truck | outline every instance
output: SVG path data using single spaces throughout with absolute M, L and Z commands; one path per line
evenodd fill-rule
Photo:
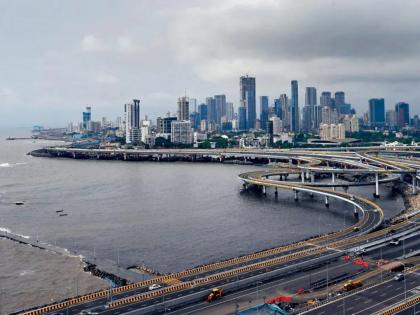
M 350 280 L 344 284 L 343 289 L 345 291 L 350 291 L 357 288 L 361 287 L 363 284 L 363 282 L 359 280 Z
M 210 302 L 214 301 L 222 297 L 224 292 L 223 289 L 224 288 L 213 288 L 207 298 L 207 301 Z

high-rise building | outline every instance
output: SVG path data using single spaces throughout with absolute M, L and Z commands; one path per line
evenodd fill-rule
M 394 110 L 390 110 L 386 111 L 386 123 L 389 128 L 394 129 L 397 125 L 397 112 Z
M 172 122 L 177 120 L 177 117 L 163 117 L 165 118 L 158 117 L 157 120 L 157 133 L 169 135 L 171 134 L 171 126 Z
M 281 94 L 280 97 L 280 105 L 282 114 L 281 118 L 283 122 L 283 128 L 288 131 L 290 131 L 290 107 L 289 100 L 286 94 Z
M 313 129 L 315 130 L 319 130 L 320 126 L 320 125 L 322 122 L 322 110 L 324 107 L 320 105 L 315 105 L 313 109 Z
M 325 91 L 321 93 L 320 100 L 320 105 L 322 106 L 326 106 L 331 108 L 333 107 L 332 104 L 331 92 Z
M 359 132 L 359 121 L 356 115 L 345 115 L 343 119 L 343 122 L 345 127 L 345 131 L 350 132 Z
M 409 104 L 404 102 L 400 102 L 395 105 L 395 109 L 397 117 L 397 125 L 400 129 L 401 128 L 408 126 L 410 121 L 409 108 Z
M 269 116 L 269 101 L 268 96 L 260 96 L 260 121 L 261 129 L 266 131 L 267 129 L 267 124 Z
M 383 98 L 379 99 L 370 99 L 369 102 L 369 122 L 372 127 L 380 127 L 384 126 L 385 122 L 385 102 Z
M 274 115 L 280 118 L 281 120 L 283 117 L 281 103 L 281 102 L 280 98 L 276 98 L 278 99 L 274 99 L 274 104 L 273 109 Z M 270 116 L 271 118 L 271 114 L 270 112 Z
M 238 130 L 243 131 L 247 130 L 247 111 L 245 106 L 240 106 L 238 109 Z
M 314 106 L 317 104 L 317 91 L 315 87 L 306 87 L 305 98 L 305 105 Z
M 338 108 L 341 106 L 343 106 L 345 103 L 345 93 L 342 91 L 339 91 L 335 92 L 335 98 L 334 96 L 335 103 L 335 107 Z
M 300 118 L 299 111 L 298 90 L 298 81 L 292 79 L 291 84 L 291 92 L 290 113 L 290 131 L 294 132 L 298 132 L 299 130 L 299 124 Z
M 322 106 L 321 109 L 321 122 L 325 124 L 334 124 L 338 123 L 338 115 L 336 110 L 331 108 L 327 106 Z
M 270 120 L 272 123 L 272 131 L 273 135 L 280 135 L 282 133 L 283 129 L 282 120 L 280 118 L 276 117 L 271 117 Z
M 216 123 L 220 126 L 222 121 L 222 117 L 226 115 L 226 96 L 224 95 L 215 95 L 214 98 L 216 105 Z
M 89 126 L 89 122 L 91 121 L 91 107 L 89 106 L 87 106 L 85 111 L 82 113 L 83 117 L 83 128 L 84 130 L 88 130 Z
M 256 122 L 256 90 L 255 77 L 249 77 L 248 75 L 240 77 L 240 102 L 242 107 L 243 105 L 246 109 L 246 129 L 254 129 Z
M 344 124 L 340 123 L 341 124 L 321 124 L 320 127 L 320 138 L 323 140 L 344 140 L 345 138 L 345 128 Z
M 191 112 L 197 112 L 197 99 L 193 98 L 190 98 L 189 101 L 189 107 Z
M 234 118 L 234 108 L 233 103 L 229 102 L 227 102 L 226 105 L 226 111 L 225 118 L 226 116 L 226 121 L 232 121 Z
M 140 100 L 133 99 L 133 103 L 129 103 L 125 104 L 125 114 L 126 134 L 126 144 L 138 144 L 140 141 Z
M 192 130 L 190 121 L 184 121 L 176 121 L 172 122 L 171 129 L 171 142 L 175 144 L 182 144 L 187 145 L 192 144 Z
M 312 130 L 313 128 L 313 120 L 315 106 L 309 105 L 305 105 L 302 110 L 302 129 L 304 132 L 308 132 Z
M 203 103 L 198 106 L 198 111 L 200 119 L 201 120 L 207 120 L 207 118 L 208 108 L 206 104 Z
M 212 97 L 208 97 L 206 98 L 207 112 L 207 117 L 208 123 L 216 123 L 217 119 L 217 115 L 216 102 L 214 98 Z
M 189 119 L 189 101 L 188 97 L 185 96 L 183 97 L 178 98 L 177 105 L 177 120 L 180 121 L 188 121 Z

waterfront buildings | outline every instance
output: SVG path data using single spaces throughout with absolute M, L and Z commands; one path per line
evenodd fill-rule
M 177 145 L 181 144 L 184 145 L 188 145 L 192 144 L 192 132 L 191 123 L 188 121 L 173 121 L 171 124 L 171 142 Z
M 126 138 L 126 144 L 139 144 L 140 140 L 140 100 L 136 99 L 133 99 L 133 102 L 125 104 L 124 109 L 125 116 Z
M 255 129 L 256 121 L 256 88 L 255 77 L 250 77 L 247 75 L 240 77 L 240 105 L 246 109 L 245 113 L 246 115 L 246 129 Z
M 383 127 L 385 123 L 385 102 L 383 98 L 379 99 L 374 98 L 369 100 L 369 122 L 372 127 Z

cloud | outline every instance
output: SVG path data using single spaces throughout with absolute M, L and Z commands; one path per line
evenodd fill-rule
M 107 50 L 107 46 L 99 39 L 95 36 L 91 34 L 84 36 L 81 43 L 82 50 L 89 52 L 98 52 Z
M 395 2 L 386 2 L 386 10 L 383 1 L 333 1 L 329 0 L 317 1 L 304 0 L 300 1 L 285 0 L 280 2 L 276 1 L 235 1 L 222 5 L 217 5 L 209 9 L 192 8 L 179 15 L 172 31 L 172 45 L 180 61 L 190 62 L 201 79 L 212 81 L 230 78 L 244 72 L 253 72 L 257 75 L 272 76 L 276 74 L 281 77 L 286 74 L 289 78 L 308 79 L 323 82 L 365 80 L 389 82 L 395 81 L 419 81 L 420 29 L 420 21 L 416 16 L 420 5 L 415 1 L 407 1 L 402 5 Z
M 18 97 L 14 90 L 10 88 L 6 87 L 2 87 L 1 89 L 0 87 L 0 102 L 4 104 L 13 104 L 17 102 L 18 98 Z
M 102 73 L 104 74 L 99 74 L 95 76 L 95 81 L 102 84 L 115 84 L 119 82 L 118 78 L 115 76 L 111 74 L 107 73 Z

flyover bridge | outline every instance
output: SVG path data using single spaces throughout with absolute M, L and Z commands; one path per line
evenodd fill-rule
M 104 290 L 35 309 L 24 313 L 26 315 L 50 314 L 65 309 L 70 314 L 76 314 L 87 308 L 94 306 L 105 306 L 99 313 L 106 314 L 125 313 L 136 309 L 138 314 L 153 314 L 161 304 L 173 306 L 201 300 L 211 287 L 222 286 L 229 292 L 245 287 L 257 279 L 265 281 L 288 272 L 299 272 L 300 268 L 306 268 L 315 264 L 323 263 L 370 241 L 380 242 L 392 230 L 400 232 L 418 227 L 407 219 L 390 227 L 378 230 L 384 217 L 384 212 L 379 206 L 366 198 L 317 186 L 315 181 L 305 181 L 313 174 L 335 174 L 369 174 L 378 179 L 369 183 L 376 186 L 379 181 L 395 181 L 397 176 L 417 174 L 417 170 L 407 166 L 403 167 L 395 161 L 383 161 L 368 154 L 361 156 L 352 152 L 348 153 L 335 152 L 281 151 L 266 150 L 261 151 L 225 150 L 131 150 L 96 150 L 61 148 L 48 148 L 32 155 L 59 157 L 107 159 L 112 156 L 116 156 L 120 159 L 130 159 L 135 156 L 141 160 L 153 160 L 158 161 L 176 156 L 191 161 L 196 161 L 205 157 L 213 161 L 223 162 L 228 159 L 243 159 L 269 162 L 273 163 L 285 161 L 289 164 L 289 168 L 249 172 L 239 175 L 240 180 L 244 182 L 245 186 L 254 185 L 261 187 L 264 192 L 267 188 L 291 190 L 296 198 L 303 193 L 322 195 L 327 206 L 331 197 L 351 204 L 359 215 L 359 220 L 355 225 L 336 232 L 293 244 L 285 245 L 255 253 L 131 284 L 108 290 Z M 300 175 L 302 182 L 294 182 L 286 180 L 288 175 Z M 148 286 L 155 283 L 162 284 L 163 288 L 153 291 L 148 291 Z M 338 182 L 331 182 L 329 187 L 337 187 L 343 185 Z M 342 165 L 342 169 L 330 165 Z M 276 176 L 285 180 L 275 180 Z M 379 180 L 379 175 L 385 176 Z

